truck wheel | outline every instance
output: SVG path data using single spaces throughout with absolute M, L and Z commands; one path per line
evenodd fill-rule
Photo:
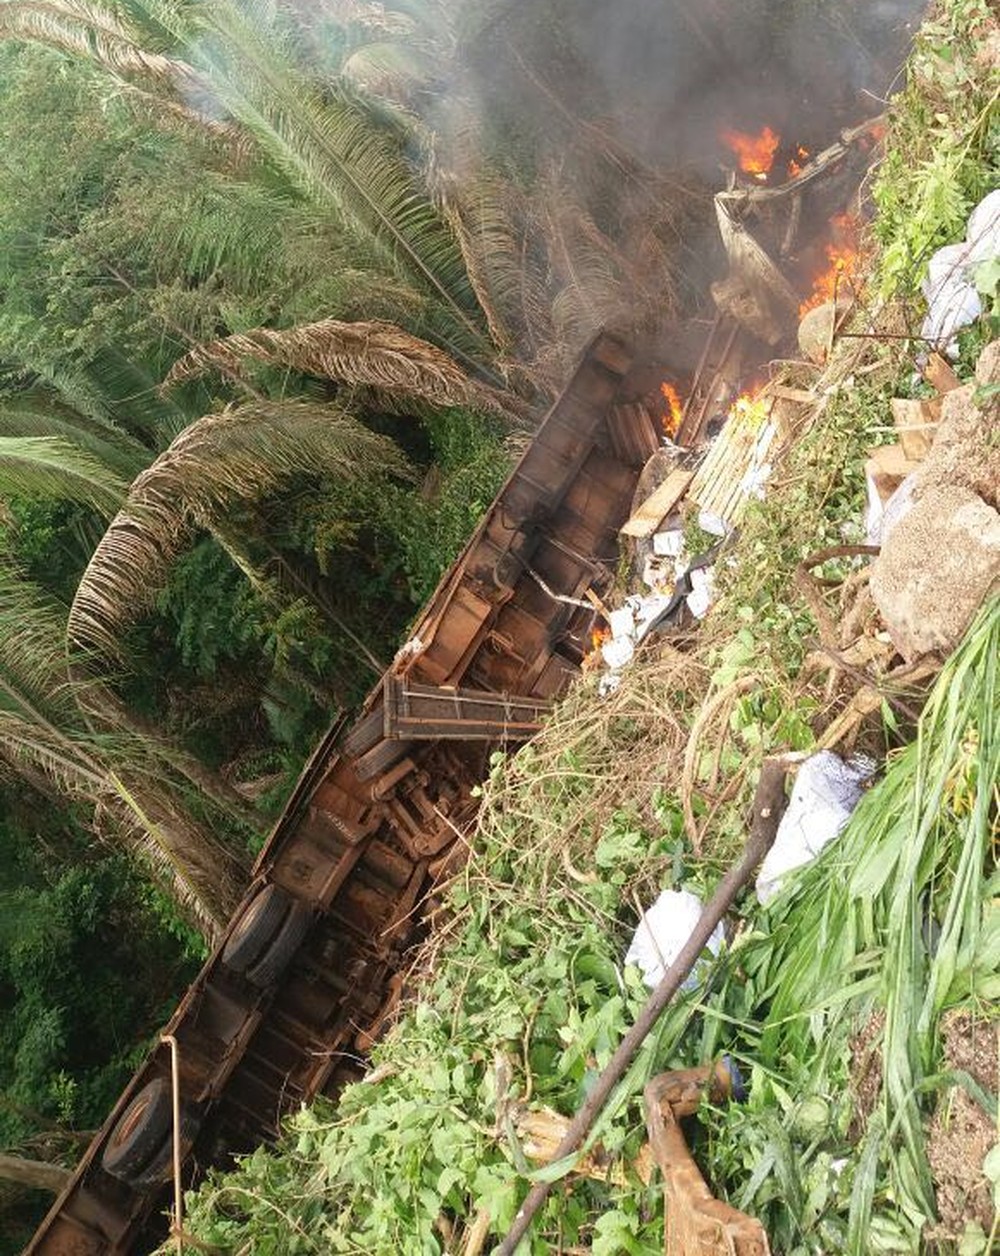
M 158 1148 L 141 1171 L 131 1176 L 129 1180 L 134 1186 L 150 1186 L 159 1185 L 171 1178 L 173 1167 L 173 1131 L 171 1127 Z M 188 1153 L 199 1131 L 201 1123 L 201 1113 L 190 1105 L 182 1105 L 180 1116 L 180 1132 L 182 1160 Z
M 171 1083 L 165 1078 L 158 1078 L 146 1085 L 129 1104 L 115 1128 L 103 1152 L 102 1163 L 105 1170 L 114 1176 L 131 1181 L 146 1165 L 162 1144 L 172 1125 Z
M 312 923 L 313 917 L 312 911 L 304 904 L 294 903 L 272 943 L 257 962 L 245 971 L 247 980 L 256 987 L 264 989 L 274 984 L 282 975 L 304 939 Z
M 269 884 L 264 887 L 251 902 L 237 923 L 224 948 L 222 956 L 222 964 L 232 971 L 243 974 L 262 957 L 286 918 L 292 906 L 292 898 L 275 884 Z

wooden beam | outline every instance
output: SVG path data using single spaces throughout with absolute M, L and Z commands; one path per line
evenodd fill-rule
M 675 470 L 667 478 L 640 506 L 621 529 L 621 535 L 639 538 L 651 536 L 662 521 L 676 506 L 685 494 L 693 478 L 693 473 L 685 470 Z

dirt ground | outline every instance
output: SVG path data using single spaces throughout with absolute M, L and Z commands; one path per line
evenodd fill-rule
M 994 1215 L 991 1186 L 982 1169 L 984 1157 L 997 1139 L 995 1124 L 981 1106 L 959 1085 L 942 1092 L 935 1111 L 927 1126 L 927 1147 L 936 1193 L 939 1224 L 929 1236 L 938 1239 L 955 1238 L 961 1234 L 968 1220 L 977 1220 L 988 1235 L 991 1229 Z M 992 1096 L 998 1094 L 998 1059 L 1000 1055 L 1000 1020 L 974 1016 L 963 1010 L 945 1018 L 941 1028 L 944 1046 L 943 1068 L 966 1072 Z

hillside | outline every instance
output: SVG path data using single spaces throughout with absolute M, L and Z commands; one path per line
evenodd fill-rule
M 998 917 L 995 857 L 1000 617 L 987 535 L 964 567 L 935 532 L 872 569 L 863 552 L 867 452 L 898 438 L 890 401 L 930 399 L 936 391 L 921 375 L 922 280 L 934 249 L 963 238 L 971 211 L 997 183 L 997 17 L 982 0 L 943 0 L 917 37 L 903 90 L 893 100 L 852 307 L 824 364 L 788 363 L 777 379 L 801 399 L 793 439 L 718 565 L 715 604 L 697 628 L 645 641 L 611 693 L 600 696 L 600 667 L 577 685 L 538 737 L 510 759 L 495 759 L 467 864 L 435 911 L 432 939 L 414 962 L 404 1012 L 373 1055 L 371 1072 L 332 1109 L 316 1106 L 291 1119 L 284 1142 L 211 1179 L 189 1198 L 186 1227 L 202 1246 L 228 1253 L 480 1253 L 503 1238 L 532 1180 L 555 1182 L 526 1251 L 662 1252 L 663 1184 L 643 1172 L 642 1084 L 654 1074 L 732 1055 L 749 1085 L 746 1103 L 701 1106 L 694 1154 L 715 1193 L 762 1223 L 775 1253 L 957 1251 L 967 1256 L 991 1250 L 997 1236 Z M 641 1007 L 648 992 L 623 958 L 640 913 L 666 887 L 708 896 L 742 848 L 764 759 L 823 750 L 869 755 L 876 775 L 842 834 L 762 907 L 751 890 L 737 902 L 719 957 L 700 961 L 695 986 L 672 1001 L 594 1128 L 587 1156 L 541 1168 L 532 1146 L 555 1143 Z M 928 490 L 973 493 L 996 506 L 997 278 L 995 263 L 976 274 L 985 310 L 959 334 L 951 412 L 970 442 L 926 455 Z M 970 628 L 912 668 L 933 617 L 918 596 L 903 614 L 907 573 L 932 586 L 930 602 L 958 614 L 964 569 L 979 609 Z M 622 595 L 640 585 L 635 571 L 621 574 Z M 914 647 L 896 654 L 904 629 L 916 633 Z

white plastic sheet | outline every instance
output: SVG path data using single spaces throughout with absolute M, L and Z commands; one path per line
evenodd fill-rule
M 796 777 L 789 803 L 780 823 L 774 844 L 763 861 L 756 883 L 757 898 L 763 906 L 778 893 L 782 880 L 788 872 L 812 860 L 842 831 L 862 796 L 864 783 L 874 774 L 875 764 L 866 757 L 856 756 L 846 762 L 832 751 L 824 750 L 813 755 L 802 764 Z
M 698 922 L 703 910 L 702 902 L 695 894 L 685 890 L 667 890 L 662 892 L 652 905 L 642 915 L 625 957 L 625 963 L 635 963 L 642 972 L 646 985 L 654 989 L 662 979 L 667 969 L 676 959 Z M 721 921 L 710 937 L 707 948 L 712 955 L 717 955 L 724 940 L 724 931 Z M 696 966 L 682 985 L 682 989 L 689 990 L 700 984 Z
M 959 330 L 975 321 L 982 312 L 982 304 L 974 283 L 974 272 L 980 264 L 1000 255 L 1000 188 L 987 195 L 970 215 L 965 241 L 940 248 L 930 260 L 922 289 L 928 303 L 928 311 L 920 333 L 955 360 L 958 355 L 956 335 Z

